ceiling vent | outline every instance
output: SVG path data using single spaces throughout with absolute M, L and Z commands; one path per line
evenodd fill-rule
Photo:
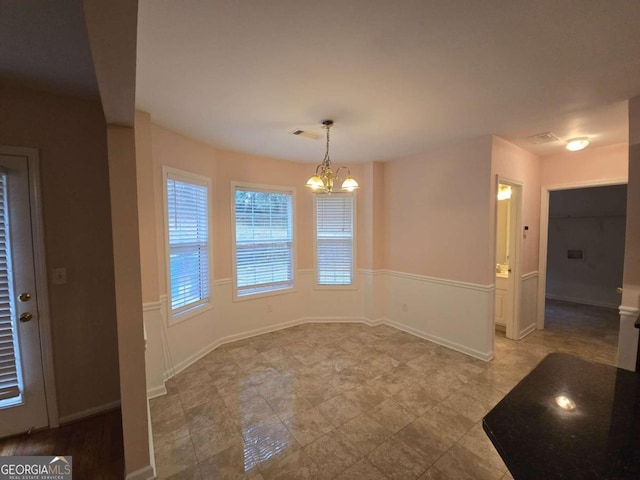
M 559 138 L 550 132 L 541 133 L 528 137 L 528 138 L 532 143 L 537 144 L 543 144 L 552 142 L 560 140 Z
M 290 133 L 294 135 L 311 139 L 316 140 L 322 137 L 322 135 L 310 131 L 306 131 L 301 129 L 296 129 L 290 132 Z

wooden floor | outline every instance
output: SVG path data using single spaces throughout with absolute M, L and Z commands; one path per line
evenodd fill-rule
M 102 480 L 120 479 L 124 477 L 124 463 L 122 433 L 121 413 L 119 409 L 89 419 L 66 425 L 56 429 L 52 429 L 0 439 L 0 456 L 35 455 L 44 455 L 73 456 L 73 479 L 80 479 Z

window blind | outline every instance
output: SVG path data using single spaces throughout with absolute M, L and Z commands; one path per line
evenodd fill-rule
M 288 192 L 280 192 L 253 190 L 236 187 L 235 194 L 236 288 L 237 296 L 243 296 L 285 289 L 293 287 L 293 237 L 292 214 L 292 194 Z
M 182 179 L 170 174 L 167 177 L 167 200 L 170 279 L 171 310 L 173 316 L 177 315 L 209 301 L 209 238 L 208 215 L 208 187 Z
M 0 173 L 0 401 L 20 396 L 20 386 L 18 352 L 18 343 L 15 314 L 15 309 L 13 303 L 13 286 L 9 229 L 8 220 L 7 191 L 7 178 L 5 173 Z
M 351 285 L 353 281 L 353 195 L 332 194 L 328 195 L 316 196 L 316 241 L 317 251 L 316 259 L 317 285 Z

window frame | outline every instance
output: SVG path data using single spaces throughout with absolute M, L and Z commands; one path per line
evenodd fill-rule
M 167 326 L 175 325 L 213 308 L 213 264 L 212 205 L 212 196 L 211 181 L 209 177 L 167 166 L 162 166 L 162 173 L 163 203 L 165 248 L 165 263 L 167 306 Z M 171 249 L 169 236 L 168 213 L 168 193 L 167 182 L 170 178 L 181 182 L 204 186 L 207 188 L 207 218 L 208 222 L 207 229 L 208 275 L 209 294 L 208 299 L 189 308 L 176 313 L 172 312 L 171 279 Z
M 329 194 L 332 196 L 348 196 L 352 198 L 352 263 L 351 267 L 352 271 L 352 280 L 351 284 L 322 284 L 318 283 L 318 227 L 318 199 L 325 194 L 318 194 L 314 195 L 314 208 L 313 227 L 314 249 L 314 289 L 319 290 L 358 290 L 358 283 L 356 263 L 357 259 L 357 197 L 356 192 L 336 192 Z
M 231 259 L 232 267 L 232 301 L 236 302 L 292 293 L 296 292 L 296 278 L 297 252 L 296 241 L 297 237 L 296 226 L 296 188 L 291 186 L 279 186 L 236 181 L 232 181 L 230 190 L 231 222 L 231 243 L 232 255 Z M 237 258 L 236 231 L 236 215 L 235 194 L 238 189 L 257 192 L 276 193 L 282 193 L 291 195 L 291 227 L 292 237 L 291 242 L 292 272 L 291 287 L 268 291 L 238 295 Z

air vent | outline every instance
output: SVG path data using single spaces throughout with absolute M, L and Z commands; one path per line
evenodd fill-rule
M 290 133 L 294 135 L 311 139 L 316 140 L 322 137 L 322 135 L 310 131 L 306 131 L 301 129 L 296 129 L 290 132 Z
M 541 133 L 528 137 L 528 138 L 532 143 L 537 144 L 543 144 L 552 142 L 560 140 L 559 138 L 550 132 Z

